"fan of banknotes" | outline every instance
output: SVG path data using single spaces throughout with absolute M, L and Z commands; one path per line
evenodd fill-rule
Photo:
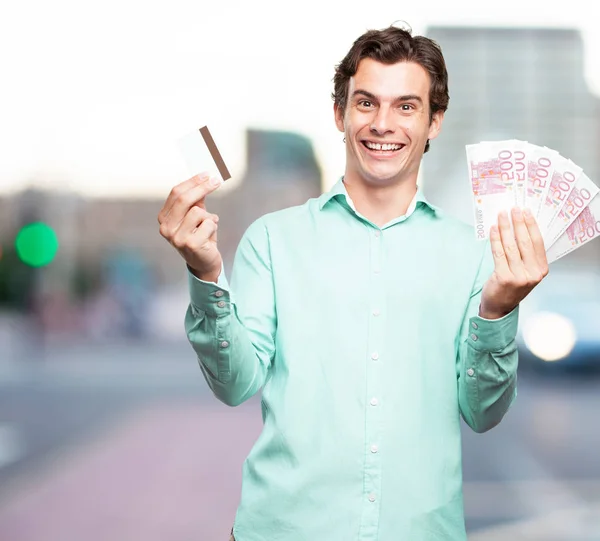
M 497 222 L 499 212 L 516 207 L 529 208 L 536 219 L 544 238 L 547 260 L 551 263 L 575 250 L 600 235 L 600 188 L 589 179 L 580 167 L 554 150 L 519 140 L 486 141 L 466 146 L 466 151 L 474 205 L 476 235 L 478 239 L 488 239 L 490 226 Z

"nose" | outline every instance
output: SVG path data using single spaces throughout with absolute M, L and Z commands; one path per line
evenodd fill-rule
M 391 111 L 390 107 L 382 105 L 378 108 L 376 113 L 370 125 L 370 131 L 375 134 L 379 135 L 383 135 L 388 132 L 393 132 L 393 127 L 392 120 Z

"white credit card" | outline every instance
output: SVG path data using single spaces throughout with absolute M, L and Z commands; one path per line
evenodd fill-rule
M 191 176 L 197 175 L 201 173 L 208 173 L 212 176 L 219 178 L 222 182 L 231 178 L 229 171 L 217 147 L 207 126 L 203 127 L 187 134 L 180 138 L 177 143 Z

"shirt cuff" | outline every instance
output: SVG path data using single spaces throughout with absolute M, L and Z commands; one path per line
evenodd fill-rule
M 230 313 L 230 307 L 232 300 L 228 282 L 225 275 L 224 266 L 222 265 L 221 272 L 216 282 L 207 282 L 198 278 L 188 269 L 188 281 L 190 297 L 193 310 L 202 312 L 212 315 L 216 317 L 226 315 Z
M 496 352 L 501 351 L 517 338 L 519 305 L 513 311 L 501 318 L 493 320 L 486 319 L 480 316 L 475 316 L 469 319 L 469 335 L 467 339 L 469 343 L 474 349 L 484 352 Z

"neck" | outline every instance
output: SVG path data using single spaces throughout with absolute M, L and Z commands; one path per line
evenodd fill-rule
M 363 180 L 356 180 L 345 176 L 343 180 L 347 191 L 355 206 L 357 211 L 370 221 L 380 227 L 392 220 L 406 214 L 407 210 L 417 191 L 416 179 L 412 181 L 378 186 L 368 184 Z

